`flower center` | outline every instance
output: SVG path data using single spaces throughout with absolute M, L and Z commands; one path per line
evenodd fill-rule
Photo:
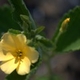
M 23 56 L 23 52 L 20 50 L 19 50 L 15 53 L 17 53 L 17 58 L 21 60 L 22 56 Z

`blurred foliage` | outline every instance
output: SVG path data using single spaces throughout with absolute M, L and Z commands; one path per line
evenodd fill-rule
M 36 79 L 34 80 L 50 80 L 49 76 L 47 75 L 48 76 L 44 75 L 46 76 L 36 77 Z M 61 80 L 60 76 L 54 75 L 52 76 L 52 80 Z

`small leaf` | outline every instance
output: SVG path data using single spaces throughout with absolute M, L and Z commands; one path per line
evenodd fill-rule
M 36 40 L 42 43 L 44 45 L 49 48 L 53 48 L 53 42 L 50 40 L 40 35 L 36 35 L 36 37 L 34 38 L 38 39 Z
M 33 38 L 37 35 L 42 33 L 42 32 L 44 29 L 44 27 L 42 26 L 35 29 L 36 30 L 32 30 L 28 33 L 32 36 L 29 37 Z
M 38 34 L 41 33 L 44 29 L 46 27 L 43 26 L 38 27 L 37 30 L 36 28 L 34 32 L 36 33 L 34 34 Z
M 31 23 L 28 16 L 24 15 L 20 15 L 22 22 L 23 20 L 22 27 L 25 33 L 29 33 L 31 30 Z
M 29 25 L 30 23 L 30 21 L 28 16 L 24 15 L 20 15 L 21 20 L 27 22 Z

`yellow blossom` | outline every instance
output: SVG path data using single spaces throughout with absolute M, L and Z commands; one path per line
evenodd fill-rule
M 62 32 L 66 30 L 69 22 L 70 22 L 70 18 L 66 18 L 62 23 L 59 31 Z
M 32 63 L 34 63 L 38 60 L 39 54 L 34 48 L 29 46 L 26 44 L 28 40 L 27 40 L 25 35 L 21 34 L 15 34 L 7 32 L 7 33 L 4 34 L 1 39 L 0 44 L 0 61 L 2 62 L 0 67 L 2 71 L 6 73 L 6 74 L 10 74 L 11 73 L 16 69 L 17 73 L 20 75 L 24 75 L 29 73 L 30 71 L 31 62 Z

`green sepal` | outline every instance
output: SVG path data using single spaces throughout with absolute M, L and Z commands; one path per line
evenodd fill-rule
M 8 32 L 10 33 L 17 34 L 21 34 L 21 31 L 19 30 L 9 29 Z

